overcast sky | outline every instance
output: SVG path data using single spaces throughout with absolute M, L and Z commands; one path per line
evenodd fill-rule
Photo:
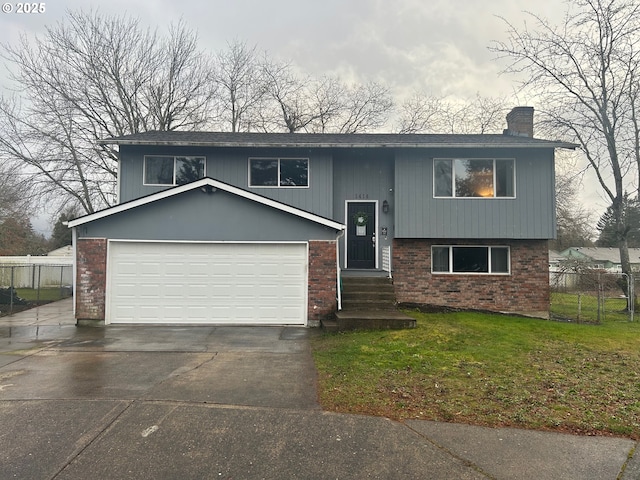
M 498 75 L 503 66 L 488 49 L 492 41 L 504 39 L 506 28 L 500 16 L 505 18 L 515 25 L 522 25 L 526 17 L 524 11 L 530 11 L 554 21 L 560 20 L 565 10 L 565 3 L 560 0 L 256 0 L 112 0 L 108 1 L 84 0 L 44 1 L 45 13 L 17 14 L 18 2 L 0 0 L 3 11 L 11 9 L 12 13 L 0 13 L 0 43 L 14 43 L 20 34 L 41 34 L 47 26 L 62 20 L 67 9 L 98 9 L 103 13 L 126 14 L 139 18 L 143 24 L 162 30 L 181 18 L 199 33 L 201 48 L 213 51 L 225 49 L 228 41 L 239 40 L 267 51 L 270 57 L 290 61 L 306 73 L 314 75 L 335 74 L 346 80 L 383 82 L 389 86 L 397 99 L 416 90 L 432 95 L 468 99 L 476 95 L 513 97 L 515 89 L 514 77 Z M 521 97 L 513 100 L 522 105 L 536 106 L 535 99 Z M 8 85 L 3 71 L 0 80 L 3 89 Z
M 505 26 L 498 16 L 520 25 L 524 18 L 523 11 L 530 10 L 549 18 L 558 18 L 565 9 L 562 0 L 394 0 L 325 0 L 321 1 L 289 0 L 135 0 L 88 1 L 84 0 L 58 0 L 44 3 L 45 13 L 17 14 L 18 2 L 8 2 L 14 12 L 0 14 L 0 42 L 14 42 L 22 31 L 33 34 L 43 33 L 45 26 L 62 20 L 67 9 L 98 9 L 103 12 L 132 15 L 153 28 L 166 29 L 169 24 L 181 18 L 199 33 L 202 47 L 213 51 L 226 48 L 227 42 L 237 39 L 266 51 L 273 57 L 291 61 L 310 74 L 336 73 L 346 80 L 386 82 L 399 95 L 415 89 L 438 95 L 449 95 L 467 98 L 479 93 L 485 97 L 513 94 L 512 78 L 498 76 L 500 66 L 487 49 L 491 41 L 504 38 Z

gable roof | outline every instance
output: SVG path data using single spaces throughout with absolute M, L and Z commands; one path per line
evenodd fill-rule
M 199 189 L 208 190 L 214 192 L 218 189 L 293 215 L 339 231 L 345 230 L 345 226 L 338 222 L 291 206 L 211 178 L 207 177 L 184 185 L 178 186 L 143 197 L 83 216 L 67 222 L 67 227 L 72 228 L 81 225 L 125 211 L 163 199 L 172 197 L 191 190 Z
M 99 144 L 134 145 L 201 146 L 220 147 L 267 147 L 290 148 L 300 147 L 309 148 L 472 148 L 562 148 L 574 149 L 578 145 L 566 142 L 537 139 L 525 136 L 501 134 L 341 134 L 283 133 L 223 132 L 155 131 L 151 131 L 100 140 Z

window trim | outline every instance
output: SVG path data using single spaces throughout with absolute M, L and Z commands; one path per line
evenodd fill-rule
M 288 188 L 295 189 L 299 189 L 310 188 L 311 180 L 311 162 L 309 157 L 304 157 L 249 157 L 247 164 L 247 183 L 248 187 L 253 188 L 278 189 L 284 189 Z M 281 160 L 305 160 L 307 163 L 307 185 L 280 185 L 281 165 Z M 273 160 L 277 161 L 277 185 L 253 185 L 251 182 L 251 160 Z
M 204 161 L 203 176 L 200 178 L 206 178 L 207 162 L 206 156 L 202 155 L 156 155 L 150 154 L 143 156 L 143 186 L 174 186 L 178 185 L 176 182 L 176 163 L 178 158 L 186 158 L 201 159 Z M 146 160 L 150 157 L 159 158 L 173 158 L 173 166 L 172 183 L 146 183 L 146 174 L 147 164 Z
M 511 249 L 509 245 L 466 245 L 454 245 L 456 244 L 442 245 L 431 245 L 431 273 L 434 275 L 459 275 L 482 276 L 492 275 L 503 276 L 511 276 Z M 487 261 L 489 270 L 491 270 L 491 252 L 493 248 L 507 248 L 507 272 L 494 272 L 490 271 L 486 272 L 457 272 L 453 271 L 453 248 L 486 248 L 488 251 Z M 434 265 L 433 260 L 434 256 L 433 252 L 434 248 L 448 248 L 448 256 L 449 270 L 448 272 L 438 271 L 434 271 Z
M 516 159 L 513 157 L 434 157 L 432 160 L 432 194 L 434 199 L 478 200 L 493 200 L 516 199 L 517 194 L 516 187 L 516 180 L 517 176 L 516 171 Z M 494 195 L 490 197 L 475 197 L 455 196 L 456 187 L 455 182 L 455 160 L 493 160 L 493 175 Z M 496 196 L 497 191 L 496 187 L 496 177 L 497 173 L 496 166 L 496 161 L 509 160 L 513 162 L 513 195 L 509 196 Z M 452 196 L 436 196 L 436 175 L 435 166 L 437 160 L 447 160 L 451 162 L 451 184 Z

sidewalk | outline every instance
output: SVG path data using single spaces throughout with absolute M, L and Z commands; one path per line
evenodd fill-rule
M 395 422 L 384 418 L 322 412 L 316 400 L 315 373 L 307 338 L 317 333 L 314 329 L 277 327 L 167 327 L 113 326 L 98 328 L 73 326 L 71 300 L 67 300 L 0 319 L 0 473 L 0 478 L 46 479 L 175 479 L 298 479 L 487 479 L 640 480 L 640 455 L 637 443 L 625 438 L 589 437 L 512 429 L 497 429 L 424 421 Z
M 70 297 L 62 300 L 45 304 L 31 309 L 0 317 L 0 326 L 22 326 L 45 325 L 75 325 L 75 320 L 73 316 L 73 298 Z

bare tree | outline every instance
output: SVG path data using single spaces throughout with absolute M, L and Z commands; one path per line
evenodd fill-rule
M 313 105 L 313 109 L 318 113 L 313 125 L 313 132 L 320 133 L 331 132 L 335 127 L 334 123 L 340 116 L 344 108 L 344 87 L 337 77 L 326 76 L 315 82 L 310 88 L 311 101 Z
M 349 86 L 344 86 L 344 100 L 342 110 L 335 120 L 335 127 L 333 130 L 339 133 L 352 133 L 369 132 L 381 127 L 386 123 L 389 113 L 393 107 L 393 102 L 387 87 L 375 82 L 370 82 L 365 84 Z
M 296 74 L 292 65 L 287 63 L 265 62 L 264 68 L 270 102 L 265 103 L 262 111 L 265 129 L 285 130 L 291 133 L 300 131 L 318 133 L 356 133 L 372 131 L 384 125 L 393 106 L 388 88 L 375 82 L 364 84 L 347 85 L 338 78 L 325 76 L 318 80 Z
M 483 97 L 478 94 L 471 100 L 462 102 L 434 96 L 421 94 L 416 92 L 401 105 L 399 118 L 396 130 L 400 133 L 482 134 L 489 133 L 500 133 L 504 127 L 504 118 L 509 109 L 506 98 Z
M 507 22 L 509 41 L 495 43 L 491 49 L 500 57 L 509 62 L 506 72 L 516 74 L 523 79 L 521 87 L 540 97 L 541 113 L 546 123 L 561 137 L 578 142 L 597 178 L 601 188 L 610 201 L 615 220 L 623 273 L 631 274 L 626 233 L 628 229 L 624 223 L 623 204 L 625 189 L 629 183 L 638 158 L 638 131 L 636 117 L 640 52 L 640 3 L 632 0 L 571 0 L 562 24 L 557 26 L 539 16 L 529 13 L 534 25 L 533 29 L 526 24 L 519 28 Z
M 569 247 L 589 246 L 593 244 L 594 235 L 592 213 L 579 202 L 578 195 L 582 181 L 581 172 L 576 166 L 576 152 L 562 152 L 557 155 L 555 191 L 556 203 L 557 238 L 550 242 L 550 249 L 563 250 Z
M 396 129 L 400 134 L 427 133 L 436 133 L 441 129 L 440 124 L 441 118 L 444 112 L 443 103 L 443 98 L 423 94 L 415 92 L 412 96 L 403 102 L 400 107 L 399 123 Z
M 19 88 L 15 97 L 1 99 L 0 104 L 0 155 L 22 162 L 25 171 L 31 173 L 40 193 L 49 198 L 69 200 L 87 214 L 115 202 L 115 189 L 117 152 L 110 146 L 98 144 L 98 139 L 151 130 L 193 129 L 202 127 L 209 121 L 213 94 L 209 80 L 209 60 L 197 48 L 197 37 L 181 23 L 171 27 L 167 38 L 162 38 L 155 33 L 141 28 L 134 18 L 79 12 L 69 12 L 64 22 L 48 28 L 44 36 L 31 38 L 23 35 L 17 45 L 3 45 L 3 56 L 14 68 L 13 80 Z
M 250 48 L 243 42 L 237 40 L 228 44 L 228 48 L 216 54 L 216 63 L 212 79 L 217 86 L 217 97 L 220 121 L 223 129 L 234 132 L 251 130 L 266 95 L 267 91 L 262 59 L 258 57 L 255 46 Z
M 27 176 L 21 175 L 14 166 L 10 162 L 4 161 L 0 158 L 0 223 L 6 218 L 14 215 L 20 211 L 25 209 L 30 202 L 31 198 L 31 188 Z
M 312 95 L 307 87 L 312 81 L 309 76 L 302 77 L 295 72 L 293 66 L 289 63 L 283 63 L 266 61 L 263 66 L 263 70 L 268 91 L 268 102 L 263 106 L 262 115 L 262 127 L 265 131 L 274 130 L 284 130 L 290 133 L 303 131 L 318 118 L 319 113 L 313 108 Z

